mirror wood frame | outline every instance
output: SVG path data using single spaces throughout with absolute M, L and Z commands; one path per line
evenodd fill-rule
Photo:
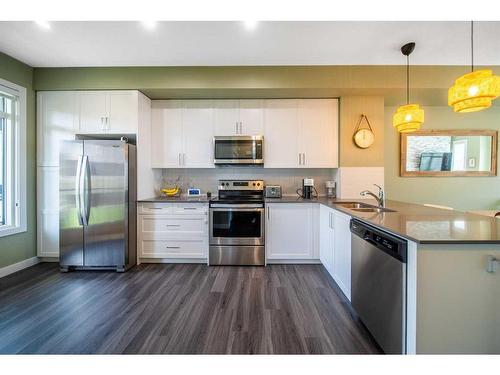
M 474 177 L 497 176 L 497 146 L 498 132 L 494 130 L 427 130 L 400 134 L 400 177 L 407 177 Z M 410 136 L 420 136 L 489 136 L 492 138 L 491 145 L 491 169 L 488 171 L 406 171 L 407 153 L 407 138 Z

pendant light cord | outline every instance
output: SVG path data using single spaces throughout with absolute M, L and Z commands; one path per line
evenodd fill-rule
M 409 79 L 410 81 L 409 74 L 409 55 L 406 55 L 407 59 L 406 80 L 406 100 L 407 104 L 409 104 L 409 98 L 410 100 L 409 91 Z
M 474 21 L 471 21 L 471 70 L 473 73 L 474 69 L 474 40 L 473 36 L 474 30 Z

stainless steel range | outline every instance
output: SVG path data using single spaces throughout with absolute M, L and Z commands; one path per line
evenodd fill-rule
M 265 241 L 264 186 L 264 182 L 260 180 L 219 180 L 218 197 L 210 201 L 210 232 L 209 265 L 265 265 Z

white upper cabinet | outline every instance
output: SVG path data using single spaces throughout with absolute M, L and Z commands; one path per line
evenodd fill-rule
M 264 131 L 264 101 L 260 99 L 245 99 L 239 101 L 239 111 L 240 131 L 240 135 L 263 135 Z
M 231 136 L 239 134 L 239 100 L 215 100 L 214 103 L 214 115 L 215 131 L 215 135 L 220 136 Z
M 259 99 L 244 99 L 240 100 L 214 100 L 214 113 L 215 135 L 220 136 L 249 135 L 263 135 L 264 113 L 263 100 Z
M 153 101 L 152 116 L 152 134 L 151 155 L 153 168 L 213 168 L 214 109 L 212 100 L 165 100 L 163 101 Z
M 264 166 L 268 168 L 295 168 L 299 166 L 299 135 L 298 106 L 298 100 L 292 99 L 273 99 L 271 100 L 265 100 L 264 122 L 265 126 L 264 137 Z
M 135 90 L 130 90 L 122 91 L 119 90 L 115 91 L 84 91 L 78 92 L 79 106 L 79 133 L 94 134 L 112 133 L 131 134 L 137 132 L 138 120 L 138 92 Z
M 138 91 L 110 91 L 107 96 L 107 132 L 114 133 L 133 134 L 137 132 L 138 122 Z
M 338 100 L 334 99 L 305 99 L 300 101 L 298 111 L 300 127 L 300 149 L 302 161 L 300 167 L 307 168 L 334 168 L 338 167 Z
M 106 100 L 107 102 L 106 92 L 94 91 L 82 91 L 78 93 L 79 105 L 79 132 L 84 133 L 95 133 L 93 134 L 104 133 L 106 130 Z
M 73 139 L 78 125 L 77 106 L 77 97 L 75 92 L 37 92 L 37 166 L 59 166 L 59 143 L 63 140 L 69 140 Z
M 213 146 L 214 127 L 213 112 L 213 102 L 209 100 L 189 100 L 184 102 L 184 107 L 182 123 L 183 123 L 183 145 L 182 166 L 186 168 L 209 168 L 214 167 Z
M 265 145 L 264 166 L 270 168 L 338 168 L 338 99 L 283 99 L 281 100 L 265 100 Z
M 179 100 L 168 100 L 164 101 L 152 101 L 152 121 L 151 144 L 151 163 L 153 168 L 179 168 L 182 166 L 183 138 L 182 123 L 183 103 Z

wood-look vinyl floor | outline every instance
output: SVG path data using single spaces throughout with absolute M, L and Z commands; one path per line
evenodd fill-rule
M 57 264 L 43 263 L 4 278 L 0 279 L 0 353 L 83 353 L 109 353 L 220 354 L 228 353 L 247 354 L 344 354 L 381 353 L 379 348 L 353 313 L 348 302 L 321 265 L 273 265 L 265 267 L 211 267 L 189 264 L 143 264 L 123 274 L 108 272 L 82 272 L 59 273 Z

